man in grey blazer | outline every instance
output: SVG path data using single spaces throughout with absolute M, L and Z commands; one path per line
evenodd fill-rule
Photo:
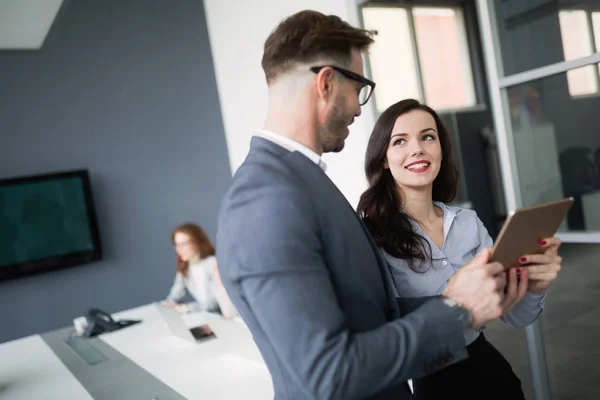
M 338 18 L 304 10 L 284 20 L 266 40 L 262 64 L 269 89 L 269 110 L 264 129 L 253 137 L 249 154 L 234 176 L 231 186 L 222 202 L 218 223 L 217 254 L 222 280 L 232 300 L 250 329 L 270 371 L 276 399 L 410 399 L 411 395 L 406 381 L 432 372 L 465 358 L 467 354 L 463 333 L 465 329 L 479 326 L 500 316 L 504 275 L 498 263 L 487 264 L 488 253 L 480 254 L 471 264 L 460 269 L 450 281 L 442 298 L 433 299 L 407 314 L 400 316 L 386 265 L 358 216 L 324 171 L 325 166 L 320 157 L 321 153 L 342 150 L 349 127 L 376 85 L 364 77 L 361 52 L 373 42 L 368 32 L 354 28 Z

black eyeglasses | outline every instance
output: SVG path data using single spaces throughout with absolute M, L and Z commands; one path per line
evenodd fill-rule
M 361 84 L 362 86 L 358 94 L 359 98 L 359 103 L 361 106 L 367 103 L 373 92 L 376 84 L 372 81 L 360 75 L 348 70 L 336 66 L 328 65 L 323 66 L 319 66 L 311 67 L 310 70 L 315 74 L 320 72 L 324 68 L 329 67 L 343 75 L 345 77 Z

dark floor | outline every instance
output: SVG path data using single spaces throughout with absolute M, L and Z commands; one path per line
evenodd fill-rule
M 541 320 L 546 352 L 551 389 L 552 400 L 600 400 L 600 308 L 597 303 L 600 298 L 600 245 L 564 244 L 560 252 L 563 259 L 563 268 L 558 279 L 550 290 L 545 310 Z M 511 363 L 516 374 L 521 378 L 527 399 L 534 399 L 524 330 L 511 329 L 499 321 L 486 328 L 486 336 L 504 355 Z

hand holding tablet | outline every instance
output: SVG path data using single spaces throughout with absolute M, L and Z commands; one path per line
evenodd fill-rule
M 492 251 L 492 260 L 500 262 L 511 275 L 516 274 L 512 269 L 520 266 L 524 267 L 523 272 L 528 280 L 527 289 L 531 294 L 542 295 L 557 277 L 560 270 L 562 260 L 558 255 L 558 249 L 561 243 L 559 238 L 553 237 L 574 201 L 571 197 L 563 200 L 526 207 L 511 212 L 499 235 Z M 518 267 L 517 272 L 522 271 Z
M 522 208 L 512 211 L 509 215 L 493 247 L 491 259 L 504 265 L 506 269 L 520 265 L 524 262 L 519 258 L 531 254 L 541 254 L 545 252 L 547 245 L 542 245 L 542 241 L 553 238 L 573 203 L 573 197 L 561 200 Z

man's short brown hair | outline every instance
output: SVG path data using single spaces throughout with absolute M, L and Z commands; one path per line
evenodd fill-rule
M 311 10 L 305 10 L 292 15 L 282 21 L 270 35 L 265 42 L 262 63 L 262 67 L 266 76 L 267 83 L 271 82 L 279 75 L 286 72 L 296 63 L 308 63 L 323 58 L 330 58 L 345 65 L 349 63 L 352 49 L 361 51 L 366 50 L 373 41 L 369 31 L 353 27 L 335 15 L 327 15 Z

